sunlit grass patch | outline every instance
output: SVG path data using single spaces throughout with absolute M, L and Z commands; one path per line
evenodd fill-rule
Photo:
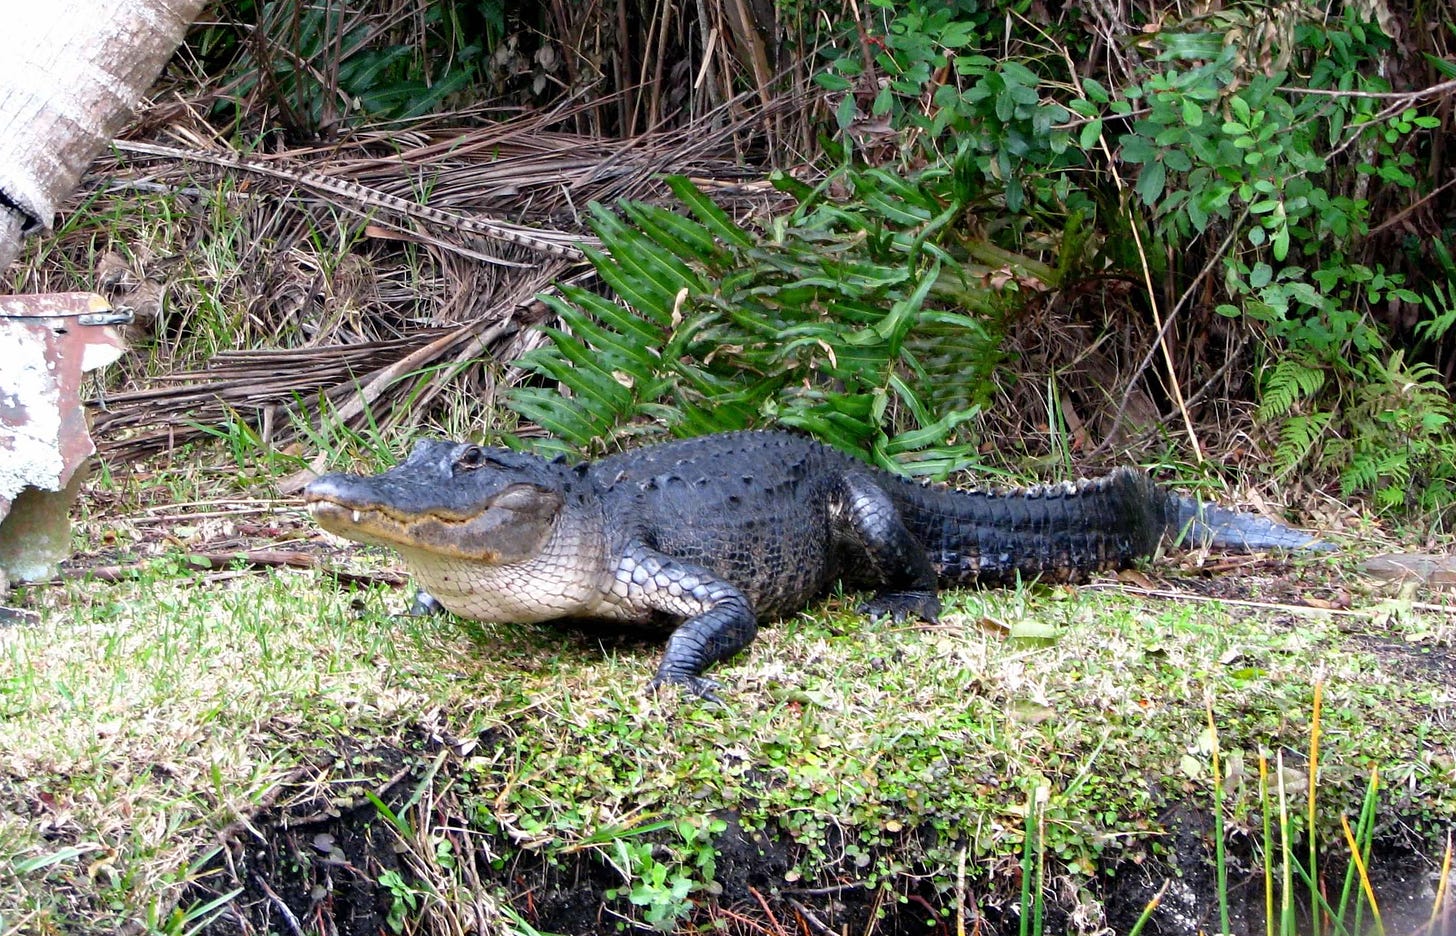
M 177 553 L 162 553 L 130 579 L 33 589 L 21 597 L 43 615 L 38 625 L 0 630 L 0 892 L 8 929 L 26 932 L 107 932 L 123 920 L 165 920 L 235 890 L 215 852 L 220 839 L 261 842 L 291 809 L 315 815 L 385 806 L 400 858 L 355 869 L 401 913 L 442 924 L 464 905 L 521 914 L 459 851 L 474 846 L 505 874 L 508 854 L 566 872 L 583 861 L 618 883 L 595 897 L 624 920 L 701 925 L 732 870 L 720 836 L 762 843 L 764 869 L 778 888 L 848 880 L 871 895 L 914 893 L 1003 912 L 1015 905 L 1029 811 L 1034 807 L 1048 893 L 1092 893 L 1108 867 L 1158 854 L 1166 804 L 1207 797 L 1210 704 L 1227 773 L 1225 811 L 1234 838 L 1258 837 L 1260 756 L 1306 750 L 1314 685 L 1322 680 L 1320 797 L 1336 833 L 1339 812 L 1358 815 L 1370 763 L 1401 793 L 1384 803 L 1409 828 L 1435 829 L 1455 815 L 1451 686 L 1367 640 L 1370 631 L 1419 649 L 1440 627 L 1414 609 L 1397 625 L 1312 610 L 1151 599 L 1105 589 L 1027 588 L 950 593 L 937 625 L 864 620 L 846 595 L 765 628 L 749 651 L 713 671 L 725 686 L 726 706 L 646 691 L 662 642 L 609 629 L 498 625 L 400 616 L 409 596 L 398 588 L 351 589 L 319 572 L 198 571 Z M 1298 785 L 1302 763 L 1285 754 L 1285 781 Z M 353 553 L 348 564 L 390 562 L 386 553 Z M 1096 902 L 1077 909 L 1095 923 Z
M 133 911 L 174 894 L 181 871 L 224 829 L 275 799 L 295 768 L 312 760 L 321 743 L 337 732 L 391 736 L 444 693 L 452 672 L 442 646 L 458 636 L 360 611 L 353 597 L 310 576 L 291 574 L 201 576 L 166 558 L 131 581 L 116 584 L 76 581 L 60 589 L 37 589 L 30 597 L 43 614 L 39 625 L 0 630 L 0 798 L 0 854 L 16 863 L 71 848 L 75 854 L 14 881 L 39 926 L 49 911 L 66 914 L 70 900 Z M 416 654 L 441 655 L 443 662 L 416 665 Z

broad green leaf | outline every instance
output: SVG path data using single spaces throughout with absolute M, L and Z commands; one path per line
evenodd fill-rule
M 569 318 L 575 309 L 622 333 L 635 343 L 650 346 L 662 341 L 663 329 L 611 300 L 578 287 L 562 285 L 562 296 L 541 293 L 538 297 L 564 319 Z
M 624 268 L 633 270 L 666 294 L 674 295 L 684 287 L 701 292 L 703 285 L 697 273 L 668 249 L 653 241 L 641 231 L 623 223 L 620 217 L 597 203 L 592 203 L 590 207 L 594 215 L 592 224 L 615 262 Z M 602 223 L 609 218 L 611 223 Z
M 671 312 L 676 299 L 675 293 L 667 293 L 649 279 L 609 258 L 592 248 L 586 248 L 585 252 L 602 278 L 629 306 L 663 327 L 669 327 L 671 323 Z
M 733 222 L 726 212 L 714 203 L 684 176 L 670 175 L 665 179 L 676 197 L 719 238 L 728 244 L 745 248 L 755 245 L 755 239 Z
M 588 421 L 581 410 L 564 404 L 559 394 L 540 388 L 523 387 L 515 389 L 508 399 L 509 406 L 527 420 L 540 426 L 552 435 L 583 448 L 588 447 L 608 427 L 606 423 Z
M 656 242 L 680 257 L 688 255 L 705 264 L 714 263 L 723 252 L 708 229 L 700 223 L 662 207 L 634 201 L 625 203 L 624 209 L 633 222 L 646 231 Z
M 1136 190 L 1146 205 L 1154 205 L 1163 193 L 1166 176 L 1166 171 L 1162 163 L 1154 161 L 1145 164 L 1140 173 L 1136 185 Z
M 1156 152 L 1148 139 L 1140 135 L 1134 134 L 1124 134 L 1119 137 L 1120 157 L 1124 162 L 1135 163 L 1152 163 L 1156 157 Z
M 1180 32 L 1164 31 L 1156 34 L 1164 50 L 1158 57 L 1159 61 L 1180 60 L 1190 60 L 1194 61 L 1218 58 L 1222 50 L 1223 42 L 1223 34 L 1218 32 Z
M 1242 125 L 1239 129 L 1248 128 L 1251 123 L 1251 109 L 1247 100 L 1240 93 L 1228 98 L 1228 105 L 1230 109 Z M 1228 125 L 1225 125 L 1225 131 L 1228 132 Z
M 1015 84 L 1033 88 L 1040 83 L 1040 79 L 1035 73 L 1019 62 L 1011 59 L 1002 62 L 1001 71 L 1008 85 Z
M 865 197 L 866 205 L 875 209 L 885 218 L 894 223 L 909 227 L 916 226 L 930 220 L 931 212 L 918 206 L 899 204 L 890 200 L 883 192 L 870 192 Z
M 832 92 L 839 92 L 849 90 L 853 84 L 841 75 L 826 71 L 817 73 L 813 77 L 814 82 L 826 90 Z
M 598 357 L 575 341 L 570 335 L 553 328 L 545 328 L 544 332 L 552 339 L 553 345 L 565 360 L 574 366 L 569 370 L 562 369 L 548 359 L 542 359 L 542 365 L 552 368 L 552 375 L 579 393 L 586 394 L 613 412 L 624 415 L 632 405 L 632 396 L 629 390 L 608 371 L 601 366 Z

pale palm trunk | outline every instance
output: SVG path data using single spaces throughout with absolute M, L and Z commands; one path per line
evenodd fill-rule
M 88 164 L 126 122 L 141 97 L 153 83 L 203 5 L 203 0 L 3 0 L 0 4 L 0 271 L 19 254 L 21 235 L 49 228 L 59 203 L 70 193 Z

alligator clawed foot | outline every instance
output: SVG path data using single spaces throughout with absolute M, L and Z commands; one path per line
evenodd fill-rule
M 440 601 L 423 589 L 417 589 L 406 615 L 413 617 L 421 617 L 446 614 L 446 610 Z
M 690 694 L 707 702 L 726 706 L 725 702 L 716 692 L 723 687 L 716 681 L 705 677 L 682 674 L 659 674 L 649 682 L 649 689 L 655 692 L 660 691 L 665 685 L 674 685 L 680 688 L 684 694 Z
M 874 596 L 859 607 L 859 612 L 873 619 L 888 617 L 896 623 L 902 623 L 912 620 L 920 620 L 933 623 L 937 620 L 940 608 L 939 600 L 935 594 L 924 592 L 885 592 Z

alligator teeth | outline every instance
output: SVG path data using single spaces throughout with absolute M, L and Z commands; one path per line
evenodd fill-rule
M 352 512 L 352 520 L 355 524 L 359 524 L 361 520 L 361 512 L 357 509 Z

